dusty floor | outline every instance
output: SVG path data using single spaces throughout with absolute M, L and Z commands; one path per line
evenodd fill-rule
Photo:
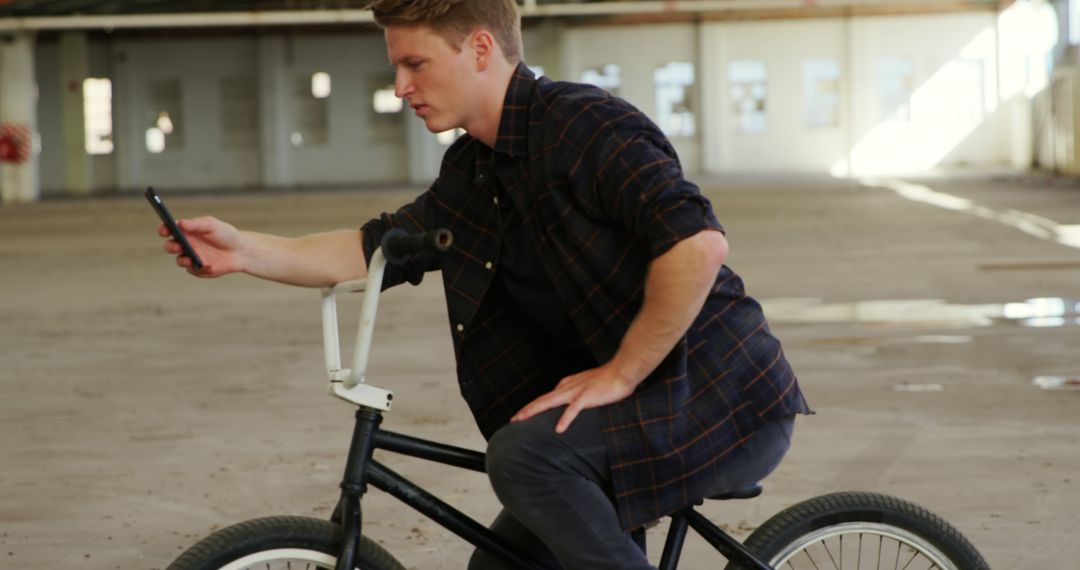
M 964 531 L 996 569 L 1077 568 L 1080 501 L 1080 390 L 1047 391 L 1032 384 L 1036 376 L 1080 377 L 1080 244 L 1066 245 L 1080 223 L 1080 183 L 1037 177 L 970 177 L 862 183 L 851 181 L 728 177 L 704 183 L 734 247 L 730 261 L 765 307 L 819 415 L 799 421 L 794 450 L 757 500 L 707 506 L 708 514 L 743 534 L 786 505 L 831 490 L 870 489 L 905 497 L 932 508 Z M 0 566 L 11 568 L 161 569 L 183 549 L 213 529 L 252 517 L 284 513 L 328 517 L 351 428 L 352 408 L 325 394 L 317 293 L 236 277 L 210 282 L 188 278 L 159 249 L 154 215 L 140 196 L 0 207 Z M 387 427 L 475 448 L 482 444 L 457 395 L 437 274 L 418 288 L 400 288 L 385 296 L 370 381 L 398 392 Z M 170 197 L 179 215 L 213 213 L 247 228 L 291 235 L 359 223 L 401 202 L 408 193 L 338 192 Z M 365 500 L 367 531 L 412 569 L 464 568 L 468 546 L 377 492 Z M 388 458 L 401 472 L 486 522 L 498 508 L 482 476 Z M 697 542 L 685 568 L 718 567 Z

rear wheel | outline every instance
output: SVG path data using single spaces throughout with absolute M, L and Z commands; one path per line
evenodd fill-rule
M 785 509 L 768 520 L 746 540 L 745 546 L 777 570 L 819 570 L 847 568 L 853 570 L 888 569 L 925 570 L 989 570 L 989 566 L 966 538 L 954 527 L 933 513 L 913 503 L 885 495 L 857 492 L 844 492 L 814 498 Z M 729 570 L 740 570 L 744 567 L 733 563 L 728 566 Z
M 341 528 L 327 521 L 309 518 L 276 516 L 243 522 L 216 532 L 191 547 L 169 566 L 168 570 L 295 570 L 334 569 L 340 548 Z M 361 536 L 357 564 L 358 570 L 404 570 L 403 566 L 386 551 L 366 537 Z

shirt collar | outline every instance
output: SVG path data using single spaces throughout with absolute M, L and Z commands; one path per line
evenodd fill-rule
M 528 122 L 532 91 L 536 78 L 533 72 L 522 62 L 515 69 L 507 90 L 494 151 L 516 157 L 526 157 L 528 147 L 527 142 Z

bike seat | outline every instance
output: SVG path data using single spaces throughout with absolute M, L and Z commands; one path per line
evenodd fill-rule
M 759 483 L 742 488 L 736 489 L 727 493 L 707 497 L 707 499 L 714 500 L 722 500 L 749 499 L 754 498 L 762 494 L 763 490 L 763 486 Z

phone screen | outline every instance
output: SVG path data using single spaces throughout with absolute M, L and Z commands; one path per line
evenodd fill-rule
M 149 187 L 145 194 L 146 197 L 155 210 L 162 221 L 169 230 L 174 240 L 179 243 L 185 256 L 189 257 L 192 261 L 193 266 L 198 269 L 203 269 L 203 263 L 194 250 L 179 227 L 161 198 L 152 187 Z

